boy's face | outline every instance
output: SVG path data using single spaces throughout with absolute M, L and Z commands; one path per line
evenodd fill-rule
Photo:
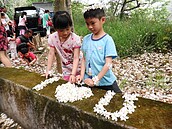
M 26 56 L 26 57 L 30 55 L 29 54 L 28 52 L 23 55 Z
M 71 27 L 70 26 L 64 29 L 59 29 L 57 30 L 59 37 L 63 38 L 64 39 L 68 38 L 69 34 L 70 36 L 71 31 Z
M 105 19 L 103 16 L 101 19 L 95 18 L 91 18 L 85 19 L 85 20 L 87 27 L 92 33 L 96 35 L 96 34 L 100 34 L 98 33 L 103 29 L 103 25 L 105 21 Z

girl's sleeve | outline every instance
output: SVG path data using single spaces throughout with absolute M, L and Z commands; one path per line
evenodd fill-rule
M 48 46 L 53 47 L 55 47 L 53 43 L 53 35 L 50 34 L 48 38 Z
M 72 36 L 72 39 L 70 39 L 74 41 L 73 46 L 73 48 L 80 48 L 81 46 L 81 37 L 77 35 L 73 35 L 75 36 Z

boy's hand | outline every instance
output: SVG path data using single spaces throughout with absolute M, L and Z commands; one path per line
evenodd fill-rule
M 92 87 L 94 87 L 94 83 L 92 79 L 88 78 L 84 80 L 84 83 L 89 86 Z

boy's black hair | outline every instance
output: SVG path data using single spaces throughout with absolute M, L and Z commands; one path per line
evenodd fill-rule
M 70 26 L 71 28 L 72 26 L 72 20 L 68 12 L 66 11 L 58 11 L 54 14 L 53 19 L 53 24 L 55 29 L 64 29 Z
M 17 52 L 22 51 L 20 50 L 24 48 L 28 48 L 28 47 L 27 43 L 23 42 L 19 44 L 19 46 L 18 44 L 16 48 Z
M 105 16 L 105 14 L 104 9 L 96 8 L 98 9 L 92 9 L 88 10 L 85 12 L 84 13 L 84 17 L 85 19 L 92 18 L 96 18 L 100 19 Z
M 33 31 L 31 29 L 27 29 L 25 32 L 25 34 L 27 34 L 31 33 L 32 35 Z
M 21 48 L 20 52 L 23 54 L 29 53 L 27 52 L 29 51 L 27 47 L 23 47 L 25 48 Z

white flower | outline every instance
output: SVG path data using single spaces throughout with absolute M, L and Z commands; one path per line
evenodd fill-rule
M 69 81 L 68 83 L 57 86 L 55 93 L 55 95 L 56 99 L 60 102 L 64 102 L 64 103 L 68 102 L 72 102 L 80 100 L 83 100 L 85 98 L 90 98 L 88 97 L 93 96 L 93 94 L 90 88 L 86 87 L 78 87 L 74 84 L 71 84 Z
M 130 94 L 126 93 L 121 97 L 125 99 L 123 105 L 123 107 L 118 111 L 116 111 L 112 113 L 107 111 L 104 107 L 105 106 L 107 106 L 110 102 L 110 101 L 113 97 L 115 94 L 115 92 L 108 90 L 110 91 L 107 91 L 105 95 L 103 96 L 105 97 L 100 98 L 100 101 L 95 106 L 93 109 L 96 113 L 101 115 L 108 119 L 112 118 L 110 119 L 117 121 L 119 117 L 121 121 L 122 120 L 125 121 L 130 118 L 126 115 L 129 114 L 130 114 L 134 112 L 136 107 L 134 104 L 134 100 L 138 100 L 137 95 L 135 94 Z
M 39 84 L 38 84 L 31 89 L 33 89 L 37 91 L 41 90 L 42 89 L 48 85 L 48 84 L 52 84 L 54 82 L 59 80 L 61 78 L 59 77 L 52 77 L 54 78 L 45 79 L 47 80 L 43 81 Z
M 82 11 L 84 14 L 87 10 L 88 11 L 92 9 L 98 9 L 98 8 L 102 9 L 103 7 L 103 5 L 99 3 L 96 3 L 91 5 L 85 6 L 84 7 Z

